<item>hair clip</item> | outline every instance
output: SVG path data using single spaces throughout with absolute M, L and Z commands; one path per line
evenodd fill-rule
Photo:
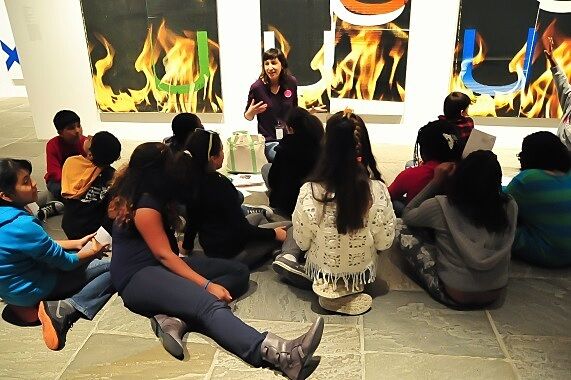
M 347 107 L 343 110 L 343 114 L 342 117 L 350 118 L 353 114 L 353 110 Z
M 186 150 L 184 150 L 183 153 L 191 157 L 191 158 L 193 157 L 190 151 Z

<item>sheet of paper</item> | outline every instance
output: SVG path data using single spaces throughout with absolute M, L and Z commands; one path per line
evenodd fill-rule
M 102 245 L 109 244 L 109 249 L 111 249 L 112 238 L 110 234 L 102 227 L 100 227 L 97 231 L 95 237 L 96 240 Z M 91 241 L 90 241 L 77 253 L 81 253 L 83 252 L 91 249 L 93 245 Z
M 496 140 L 496 136 L 483 132 L 477 129 L 473 129 L 467 142 L 462 154 L 462 159 L 466 158 L 469 154 L 475 151 L 480 150 L 492 150 Z

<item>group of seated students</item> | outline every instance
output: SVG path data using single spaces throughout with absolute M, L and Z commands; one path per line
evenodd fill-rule
M 127 164 L 116 172 L 111 166 L 120 156 L 121 144 L 110 132 L 100 132 L 83 138 L 79 117 L 71 111 L 59 111 L 53 120 L 59 135 L 48 142 L 46 186 L 64 204 L 62 228 L 70 240 L 54 241 L 43 229 L 42 222 L 31 213 L 28 206 L 37 201 L 38 192 L 29 160 L 0 158 L 0 296 L 7 305 L 4 315 L 21 324 L 41 325 L 46 346 L 54 351 L 63 348 L 69 327 L 80 317 L 92 319 L 116 290 L 129 310 L 150 318 L 153 330 L 167 351 L 180 360 L 184 357 L 182 338 L 189 331 L 201 332 L 252 366 L 272 365 L 291 379 L 301 379 L 323 333 L 324 321 L 319 316 L 306 333 L 290 341 L 269 332 L 259 332 L 235 316 L 227 305 L 246 293 L 251 269 L 273 258 L 272 268 L 290 285 L 312 289 L 323 309 L 353 316 L 367 311 L 373 303 L 364 286 L 376 280 L 378 252 L 396 245 L 415 280 L 437 301 L 456 309 L 482 308 L 498 300 L 507 283 L 511 255 L 541 266 L 560 267 L 571 265 L 571 180 L 569 151 L 552 132 L 537 132 L 525 137 L 519 157 L 522 171 L 503 189 L 501 184 L 502 172 L 496 155 L 489 151 L 476 151 L 461 159 L 462 148 L 475 124 L 465 113 L 470 101 L 465 94 L 453 93 L 446 98 L 443 116 L 419 129 L 413 162 L 387 187 L 378 168 L 365 122 L 350 110 L 335 113 L 326 121 L 325 132 L 320 121 L 304 109 L 296 108 L 290 114 L 273 163 L 262 168 L 272 210 L 243 208 L 243 197 L 228 178 L 219 172 L 224 159 L 223 142 L 218 134 L 204 129 L 196 114 L 179 114 L 172 122 L 174 136 L 163 141 L 142 143 L 134 150 Z M 112 236 L 112 256 L 107 258 L 108 247 L 94 239 L 96 230 L 103 226 Z M 179 244 L 174 232 L 183 230 L 185 239 Z

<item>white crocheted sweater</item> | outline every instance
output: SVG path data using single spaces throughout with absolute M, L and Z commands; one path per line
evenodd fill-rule
M 377 250 L 387 250 L 391 245 L 395 235 L 395 216 L 387 187 L 380 181 L 372 180 L 370 184 L 373 197 L 373 203 L 366 216 L 364 228 L 353 234 L 339 234 L 336 228 L 336 207 L 334 201 L 328 204 L 323 215 L 323 204 L 314 198 L 323 199 L 325 190 L 321 185 L 314 183 L 306 183 L 302 186 L 292 218 L 294 233 L 294 238 L 301 250 L 306 251 L 306 271 L 314 280 L 321 279 L 335 285 L 339 279 L 343 279 L 348 290 L 350 284 L 354 287 L 375 281 Z

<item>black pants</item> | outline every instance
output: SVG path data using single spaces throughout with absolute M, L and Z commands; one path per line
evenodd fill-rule
M 200 286 L 173 273 L 161 265 L 144 267 L 133 275 L 120 294 L 126 306 L 135 313 L 150 317 L 156 314 L 165 314 L 179 318 L 186 322 L 190 330 L 199 332 L 213 339 L 222 347 L 253 366 L 259 367 L 262 363 L 260 345 L 266 336 L 246 324 L 233 314 L 226 303 L 219 300 Z M 235 299 L 247 290 L 249 278 L 249 269 L 244 265 L 234 261 L 203 257 L 188 257 L 183 259 L 193 270 L 215 283 L 224 286 Z

